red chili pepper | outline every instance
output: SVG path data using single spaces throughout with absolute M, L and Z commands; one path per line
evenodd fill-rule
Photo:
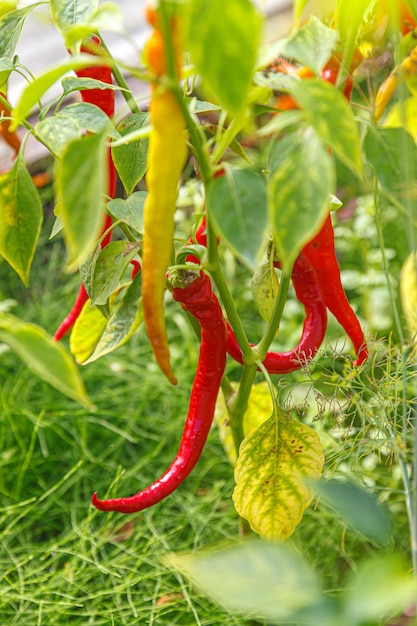
M 201 272 L 196 278 L 195 272 L 186 272 L 188 285 L 184 287 L 175 287 L 172 292 L 174 300 L 180 303 L 183 309 L 196 317 L 201 327 L 201 342 L 197 368 L 191 393 L 187 417 L 178 452 L 174 460 L 164 474 L 144 490 L 131 497 L 99 500 L 95 492 L 92 497 L 92 504 L 97 508 L 104 511 L 117 511 L 123 513 L 137 512 L 156 504 L 176 490 L 193 469 L 202 453 L 213 419 L 216 401 L 226 362 L 226 328 L 220 305 L 212 290 L 209 277 Z M 192 277 L 193 282 L 188 282 Z
M 321 290 L 324 302 L 328 308 L 333 314 L 351 339 L 357 355 L 356 365 L 360 365 L 369 356 L 362 328 L 348 300 L 341 281 L 340 270 L 336 257 L 333 227 L 329 213 L 319 233 L 303 248 L 303 253 L 316 274 L 318 283 Z
M 114 114 L 114 90 L 91 89 L 91 90 L 81 90 L 81 97 L 83 101 L 97 106 L 111 118 Z M 58 341 L 64 337 L 71 329 L 79 316 L 84 305 L 88 299 L 88 295 L 83 285 L 81 285 L 75 302 L 70 312 L 57 329 L 54 335 L 54 340 Z M 76 71 L 77 77 L 92 78 L 111 84 L 112 80 L 111 68 L 105 66 L 93 66 Z M 108 174 L 107 195 L 112 199 L 115 194 L 116 182 L 116 174 L 114 165 L 111 154 L 110 148 L 108 151 Z M 112 218 L 106 215 L 102 229 L 101 234 L 103 234 L 112 226 Z M 110 230 L 103 239 L 101 245 L 103 249 L 110 242 L 112 235 L 112 231 Z M 95 35 L 90 39 L 95 45 L 100 45 L 100 39 Z M 86 47 L 81 47 L 82 53 L 90 53 L 90 50 Z
M 291 372 L 301 368 L 305 363 L 313 358 L 324 339 L 327 323 L 327 313 L 321 291 L 318 285 L 315 273 L 302 253 L 300 254 L 293 267 L 292 280 L 297 298 L 303 305 L 306 313 L 301 339 L 293 350 L 285 352 L 268 352 L 262 363 L 270 374 L 282 374 Z M 236 361 L 243 363 L 242 353 L 232 329 L 228 323 L 227 351 Z M 273 264 L 279 266 L 278 262 Z

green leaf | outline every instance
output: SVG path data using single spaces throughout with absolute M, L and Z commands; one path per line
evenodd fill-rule
M 318 75 L 330 57 L 338 42 L 339 36 L 337 31 L 324 25 L 318 18 L 311 16 L 307 23 L 295 31 L 293 35 L 283 42 L 281 53 L 286 57 L 293 59 L 302 65 L 309 67 Z
M 279 139 L 274 142 L 270 153 L 271 173 L 268 189 L 268 203 L 271 227 L 279 258 L 283 265 L 291 266 L 301 249 L 315 234 L 322 224 L 328 211 L 329 194 L 333 191 L 335 182 L 334 164 L 322 142 L 311 128 L 298 130 Z
M 271 262 L 267 262 L 257 268 L 252 278 L 251 285 L 252 296 L 257 309 L 264 320 L 269 321 L 272 315 L 279 288 L 279 283 L 277 275 Z
M 209 0 L 191 0 L 190 13 L 190 30 L 188 34 L 188 46 L 192 61 L 202 79 L 203 87 L 210 91 L 225 109 L 235 116 L 242 112 L 251 82 L 256 61 L 256 56 L 261 33 L 261 16 L 250 0 Z
M 95 65 L 102 65 L 106 63 L 106 57 L 96 57 L 92 55 L 81 54 L 77 56 L 72 56 L 59 64 L 47 70 L 36 78 L 24 88 L 14 111 L 14 121 L 11 130 L 14 130 L 30 113 L 32 109 L 39 101 L 46 91 L 65 74 L 72 70 L 76 70 Z
M 69 76 L 62 79 L 61 83 L 64 91 L 64 95 L 68 95 L 73 92 L 94 89 L 120 91 L 124 91 L 126 90 L 117 85 L 110 84 L 106 82 L 94 78 L 82 77 L 77 77 Z
M 104 217 L 104 194 L 107 187 L 107 148 L 105 144 L 105 134 L 101 135 L 88 135 L 75 140 L 67 144 L 57 165 L 55 173 L 55 190 L 57 202 L 60 207 L 60 216 L 62 220 L 64 237 L 69 257 L 68 262 L 68 270 L 74 269 L 85 260 L 90 253 L 93 245 L 99 237 Z
M 71 356 L 62 344 L 53 340 L 43 329 L 33 324 L 26 323 L 11 315 L 2 313 L 0 317 L 0 339 L 14 350 L 32 372 L 64 394 L 90 408 L 92 407 L 77 368 Z
M 65 41 L 68 48 L 72 46 L 77 42 L 87 38 L 91 33 L 104 30 L 122 33 L 124 32 L 122 11 L 116 3 L 110 2 L 104 2 L 82 23 L 78 23 L 68 27 L 65 31 Z
M 98 0 L 50 0 L 50 13 L 53 24 L 61 35 L 65 38 L 66 32 L 73 26 L 79 24 L 87 23 L 97 8 L 98 6 Z
M 42 204 L 37 190 L 27 169 L 22 156 L 20 154 L 11 169 L 0 176 L 0 253 L 17 273 L 26 286 L 28 285 L 30 269 L 40 232 L 43 216 Z
M 11 73 L 14 69 L 14 64 L 8 57 L 0 58 L 0 91 L 7 92 L 7 84 L 9 77 Z
M 144 230 L 143 221 L 144 208 L 147 192 L 143 191 L 137 191 L 124 200 L 120 198 L 110 200 L 107 205 L 107 208 L 109 212 L 115 220 L 121 220 L 134 229 L 139 233 L 143 234 Z
M 258 533 L 262 538 L 272 540 L 285 539 L 291 535 L 301 520 L 305 509 L 309 506 L 313 498 L 313 492 L 306 479 L 320 477 L 324 461 L 322 447 L 317 433 L 307 425 L 290 419 L 281 410 L 277 416 L 273 416 L 265 422 L 255 431 L 245 438 L 241 445 L 235 472 L 236 486 L 232 497 L 238 514 L 248 521 L 254 531 Z
M 298 612 L 305 610 L 307 612 L 322 603 L 324 599 L 318 583 L 318 578 L 298 553 L 286 544 L 256 541 L 252 540 L 210 551 L 190 554 L 169 555 L 163 560 L 166 564 L 190 578 L 193 583 L 230 611 L 248 614 L 254 617 L 263 617 L 274 622 L 290 621 L 297 624 L 302 622 L 293 621 Z
M 91 288 L 91 299 L 93 305 L 105 305 L 109 297 L 116 289 L 121 278 L 130 262 L 137 254 L 142 244 L 133 242 L 123 241 L 116 241 L 108 244 L 100 253 L 95 264 L 93 278 Z
M 135 277 L 133 281 L 123 293 L 123 297 L 110 309 L 110 316 L 106 326 L 92 354 L 83 364 L 88 364 L 107 354 L 112 352 L 125 343 L 126 343 L 143 322 L 143 312 L 141 304 L 141 276 L 139 272 Z
M 94 133 L 103 133 L 105 129 L 109 128 L 109 117 L 95 105 L 80 102 L 69 105 L 64 109 L 53 116 L 40 121 L 35 126 L 35 136 L 48 147 L 53 154 L 59 155 L 68 143 L 82 136 L 84 130 Z
M 385 544 L 389 539 L 391 531 L 391 522 L 386 510 L 379 505 L 373 496 L 357 486 L 348 482 L 337 480 L 328 480 L 315 483 L 315 488 L 319 496 L 340 515 L 347 524 L 370 539 L 378 543 Z
M 414 605 L 417 591 L 416 581 L 412 574 L 408 565 L 397 555 L 382 555 L 372 559 L 360 566 L 355 577 L 348 587 L 344 597 L 344 605 L 345 623 L 353 626 L 358 624 L 381 623 L 387 624 L 390 618 Z
M 112 154 L 115 166 L 128 195 L 130 195 L 137 184 L 143 177 L 147 168 L 147 161 L 148 139 L 135 140 L 128 144 L 112 148 Z M 149 124 L 149 115 L 146 113 L 134 113 L 120 123 L 117 129 L 122 137 L 136 130 L 141 129 Z
M 24 22 L 27 16 L 32 9 L 37 6 L 35 3 L 24 8 L 12 11 L 8 11 L 1 16 L 0 21 L 0 57 L 7 57 L 11 60 L 13 58 Z
M 207 191 L 207 212 L 216 222 L 218 231 L 223 240 L 230 246 L 237 258 L 252 268 L 256 266 L 258 257 L 265 242 L 267 227 L 266 185 L 264 177 L 251 169 L 225 167 L 225 174 L 214 180 Z
M 415 143 L 410 135 L 403 128 L 377 128 L 369 125 L 364 142 L 364 146 L 367 159 L 373 168 L 384 191 L 387 195 L 406 207 L 410 204 L 416 209 L 417 185 L 417 151 Z

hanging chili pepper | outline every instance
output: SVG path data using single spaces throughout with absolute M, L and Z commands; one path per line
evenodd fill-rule
M 264 367 L 271 374 L 282 374 L 292 372 L 301 368 L 314 357 L 324 339 L 327 323 L 327 313 L 321 291 L 318 285 L 315 273 L 307 261 L 304 255 L 300 254 L 294 264 L 292 275 L 292 280 L 297 298 L 303 305 L 306 313 L 301 339 L 293 350 L 285 352 L 268 352 L 263 362 Z M 230 325 L 228 323 L 227 352 L 237 361 L 243 364 L 243 357 L 238 343 Z M 279 262 L 274 262 L 274 266 L 279 266 Z
M 341 281 L 340 270 L 336 256 L 333 228 L 330 213 L 326 219 L 323 226 L 319 232 L 303 249 L 303 254 L 315 272 L 325 305 L 336 318 L 351 339 L 357 355 L 356 365 L 360 365 L 369 356 L 362 328 L 352 308 L 349 303 Z
M 201 329 L 201 339 L 198 363 L 190 398 L 188 413 L 179 448 L 176 457 L 164 474 L 147 488 L 131 497 L 99 500 L 95 492 L 92 497 L 92 504 L 97 508 L 104 511 L 117 511 L 123 513 L 137 512 L 156 504 L 176 490 L 196 465 L 205 444 L 213 419 L 216 401 L 226 362 L 226 329 L 220 305 L 212 290 L 209 277 L 203 273 L 184 271 L 181 277 L 184 287 L 177 286 L 173 288 L 173 299 L 180 303 L 183 309 L 193 315 L 199 322 Z
M 392 98 L 397 88 L 402 80 L 410 78 L 417 73 L 417 45 L 411 51 L 407 57 L 398 65 L 394 68 L 387 78 L 383 82 L 379 88 L 375 102 L 374 118 L 377 122 L 383 114 L 389 102 Z
M 8 106 L 4 102 L 0 102 L 0 134 L 3 139 L 14 151 L 16 156 L 19 150 L 21 144 L 21 140 L 16 132 L 11 132 L 9 128 L 11 123 L 11 119 L 1 119 L 2 117 L 11 118 L 11 112 Z M 0 91 L 0 94 L 5 101 L 7 100 L 6 94 Z
M 184 135 L 185 123 L 180 107 L 173 92 L 159 82 L 155 82 L 152 86 L 150 110 L 152 127 L 149 139 L 148 156 L 148 170 L 146 176 L 148 192 L 144 209 L 144 231 L 142 261 L 142 298 L 145 327 L 154 352 L 155 358 L 161 369 L 172 383 L 177 383 L 170 364 L 169 350 L 164 315 L 163 302 L 167 269 L 171 259 L 174 231 L 174 215 L 178 190 L 178 185 L 187 154 L 186 140 Z M 156 14 L 148 8 L 147 17 L 154 26 L 154 30 L 146 46 L 145 53 L 150 68 L 157 81 L 167 73 L 165 44 Z M 177 21 L 173 18 L 170 22 L 170 28 L 176 71 L 179 77 L 181 56 Z
M 81 90 L 81 97 L 83 102 L 94 104 L 110 117 L 114 116 L 115 104 L 114 90 L 109 89 L 93 89 L 89 90 Z M 88 299 L 88 295 L 82 283 L 73 306 L 68 314 L 56 331 L 54 335 L 54 340 L 59 341 L 70 331 L 79 316 L 84 305 Z M 112 83 L 112 78 L 111 67 L 104 66 L 92 66 L 76 71 L 76 75 L 80 78 L 92 78 L 110 84 Z M 111 198 L 115 196 L 116 180 L 116 174 L 110 148 L 109 148 L 107 157 L 108 161 L 107 172 L 108 176 L 107 189 L 107 195 Z M 102 236 L 106 231 L 108 231 L 101 243 L 103 249 L 111 240 L 112 232 L 110 228 L 112 224 L 112 218 L 106 214 L 101 232 Z M 89 41 L 97 46 L 101 45 L 100 39 L 94 35 Z M 91 48 L 82 46 L 80 52 L 87 53 L 91 53 Z

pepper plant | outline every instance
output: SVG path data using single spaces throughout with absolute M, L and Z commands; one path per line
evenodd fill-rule
M 67 253 L 66 272 L 80 272 L 80 289 L 72 310 L 51 329 L 43 329 L 2 310 L 0 314 L 0 340 L 17 353 L 33 372 L 76 401 L 91 406 L 78 365 L 93 367 L 95 361 L 127 342 L 142 324 L 167 385 L 177 384 L 166 321 L 166 299 L 180 304 L 201 345 L 185 425 L 174 462 L 150 485 L 127 485 L 128 494 L 94 492 L 91 503 L 100 510 L 133 513 L 157 504 L 179 487 L 198 462 L 216 412 L 218 429 L 235 472 L 234 504 L 245 525 L 266 540 L 282 540 L 291 537 L 317 493 L 343 514 L 346 520 L 381 541 L 386 540 L 386 517 L 372 499 L 364 501 L 374 516 L 373 530 L 340 504 L 330 463 L 326 463 L 326 446 L 313 422 L 300 419 L 283 404 L 280 392 L 289 373 L 320 371 L 320 360 L 328 358 L 325 342 L 329 313 L 346 335 L 345 350 L 336 356 L 337 388 L 353 390 L 360 380 L 376 384 L 383 343 L 366 333 L 367 311 L 355 310 L 347 297 L 337 253 L 344 243 L 336 234 L 344 204 L 338 197 L 343 177 L 370 188 L 383 266 L 391 299 L 403 385 L 397 394 L 395 417 L 387 416 L 386 431 L 403 445 L 391 450 L 402 476 L 409 522 L 412 565 L 417 569 L 417 508 L 415 473 L 417 452 L 409 442 L 413 410 L 408 372 L 414 365 L 413 341 L 416 325 L 415 207 L 416 129 L 413 117 L 415 102 L 415 32 L 417 13 L 414 3 L 389 0 L 334 0 L 318 15 L 310 13 L 308 1 L 295 1 L 293 27 L 284 38 L 265 44 L 263 35 L 264 15 L 252 0 L 159 0 L 136 3 L 148 22 L 149 37 L 134 66 L 114 57 L 106 44 L 106 31 L 121 28 L 120 7 L 95 1 L 49 0 L 50 22 L 62 37 L 63 59 L 35 76 L 20 64 L 15 52 L 24 23 L 38 5 L 20 7 L 2 2 L 0 22 L 1 135 L 16 153 L 12 167 L 0 175 L 0 255 L 27 286 L 43 219 L 38 187 L 46 181 L 32 178 L 25 163 L 26 132 L 51 153 L 56 218 L 50 242 L 63 238 Z M 397 210 L 407 246 L 401 286 L 405 319 L 399 311 L 384 241 L 382 206 L 388 201 Z M 249 338 L 225 268 L 230 259 L 252 278 L 251 313 L 264 320 L 260 335 Z M 287 304 L 301 303 L 306 316 L 294 346 L 281 332 Z M 328 623 L 371 623 L 378 611 L 355 615 L 332 608 Z M 7 85 L 14 72 L 23 72 L 28 82 L 15 102 L 8 102 Z M 180 196 L 197 187 L 188 219 L 175 220 Z M 401 574 L 407 593 L 381 611 L 397 610 L 414 596 L 414 583 Z M 147 86 L 146 96 L 139 97 L 128 85 L 133 78 Z M 352 502 L 367 495 L 351 484 L 345 494 Z M 186 561 L 174 564 L 188 573 L 194 569 Z M 49 102 L 48 89 L 58 87 L 59 95 Z

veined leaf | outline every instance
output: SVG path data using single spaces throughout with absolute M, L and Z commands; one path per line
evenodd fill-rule
M 112 154 L 115 166 L 128 195 L 130 195 L 137 184 L 141 180 L 145 173 L 147 168 L 147 160 L 148 140 L 146 139 L 137 140 L 125 145 L 121 145 L 112 148 Z M 149 124 L 149 117 L 148 113 L 136 113 L 131 115 L 119 124 L 117 128 L 122 137 Z
M 124 241 L 116 241 L 110 243 L 102 249 L 95 263 L 91 287 L 91 299 L 93 305 L 105 305 L 109 297 L 115 290 L 119 282 L 130 262 L 137 254 L 142 244 L 140 243 Z
M 367 158 L 374 170 L 384 192 L 405 206 L 409 204 L 416 210 L 417 181 L 417 148 L 411 136 L 402 128 L 377 128 L 369 126 L 364 142 L 364 146 Z
M 35 134 L 55 155 L 59 155 L 68 143 L 82 136 L 84 130 L 94 133 L 103 133 L 109 126 L 109 119 L 107 115 L 96 106 L 88 103 L 79 102 L 70 105 L 54 115 L 38 122 L 35 127 Z
M 0 253 L 19 275 L 26 286 L 28 284 L 31 265 L 40 233 L 43 216 L 42 204 L 38 192 L 26 167 L 23 158 L 19 152 L 18 158 L 11 169 L 0 176 Z
M 143 234 L 144 230 L 143 221 L 144 206 L 147 195 L 147 192 L 143 191 L 136 191 L 126 199 L 118 198 L 108 201 L 107 208 L 109 212 L 115 220 L 121 220 L 134 229 L 139 233 Z
M 0 340 L 10 346 L 32 372 L 67 396 L 91 408 L 91 404 L 76 366 L 71 356 L 62 344 L 53 340 L 43 329 L 33 324 L 26 323 L 9 314 L 0 313 Z
M 124 291 L 122 298 L 116 302 L 110 311 L 110 315 L 105 329 L 98 342 L 94 350 L 84 364 L 90 363 L 115 350 L 119 347 L 127 342 L 143 322 L 143 312 L 141 304 L 141 277 L 139 272 L 131 284 Z
M 86 365 L 115 350 L 129 339 L 139 327 L 143 320 L 140 298 L 141 292 L 141 278 L 139 272 L 128 287 L 124 286 L 116 293 L 111 296 L 109 301 L 110 313 L 108 320 L 103 316 L 97 306 L 92 306 L 89 299 L 85 305 L 73 328 L 70 338 L 70 350 L 77 362 Z
M 266 186 L 264 176 L 248 168 L 237 168 L 225 167 L 225 174 L 214 180 L 207 191 L 207 211 L 217 224 L 217 228 L 222 238 L 231 248 L 234 254 L 251 268 L 255 267 L 263 245 L 265 241 L 267 224 Z
M 0 91 L 7 92 L 7 83 L 10 75 L 14 68 L 14 63 L 10 59 L 6 57 L 2 57 L 0 60 Z
M 95 65 L 102 65 L 106 63 L 106 57 L 96 57 L 92 55 L 82 54 L 72 56 L 62 62 L 58 65 L 48 69 L 25 87 L 17 104 L 14 111 L 14 120 L 10 130 L 15 130 L 20 123 L 27 117 L 32 109 L 39 101 L 48 89 L 65 74 L 71 70 L 76 70 Z
M 32 9 L 37 6 L 35 3 L 21 9 L 6 11 L 0 18 L 0 57 L 7 57 L 11 60 L 15 53 L 16 48 L 24 22 L 27 16 Z
M 281 411 L 277 418 L 273 416 L 242 441 L 235 471 L 236 486 L 232 496 L 238 513 L 249 522 L 253 530 L 263 538 L 271 540 L 285 539 L 291 535 L 302 518 L 304 511 L 310 504 L 313 498 L 313 492 L 306 479 L 320 477 L 324 460 L 322 448 L 318 435 L 312 428 L 302 423 L 290 419 Z
M 191 0 L 190 13 L 190 30 L 188 34 L 188 46 L 192 60 L 203 81 L 203 88 L 208 89 L 231 114 L 238 115 L 242 112 L 247 92 L 250 86 L 256 61 L 256 56 L 261 33 L 261 17 L 251 0 L 209 0 Z
M 98 7 L 98 0 L 50 0 L 50 13 L 53 24 L 64 38 L 68 29 L 75 25 L 79 24 L 86 23 Z
M 273 232 L 273 239 L 283 266 L 291 267 L 301 248 L 316 234 L 323 223 L 328 210 L 329 195 L 334 191 L 335 177 L 333 162 L 321 140 L 311 128 L 298 130 L 275 141 L 272 146 L 270 157 L 270 179 L 268 189 L 268 200 L 271 228 Z
M 317 18 L 313 16 L 303 26 L 295 31 L 287 40 L 283 41 L 282 54 L 313 70 L 318 75 L 330 57 L 338 42 L 339 36 L 337 31 L 326 26 Z
M 271 317 L 274 309 L 275 301 L 277 297 L 279 288 L 279 284 L 278 277 L 271 262 L 268 262 L 258 267 L 252 278 L 251 285 L 251 289 L 255 305 L 262 317 L 268 322 Z
M 55 188 L 57 201 L 60 207 L 60 216 L 62 220 L 64 237 L 68 252 L 68 269 L 74 269 L 85 260 L 90 253 L 94 242 L 98 239 L 104 218 L 104 195 L 107 185 L 107 148 L 105 144 L 106 135 L 102 134 L 85 136 L 68 143 L 62 153 L 61 159 L 57 163 L 55 178 Z

